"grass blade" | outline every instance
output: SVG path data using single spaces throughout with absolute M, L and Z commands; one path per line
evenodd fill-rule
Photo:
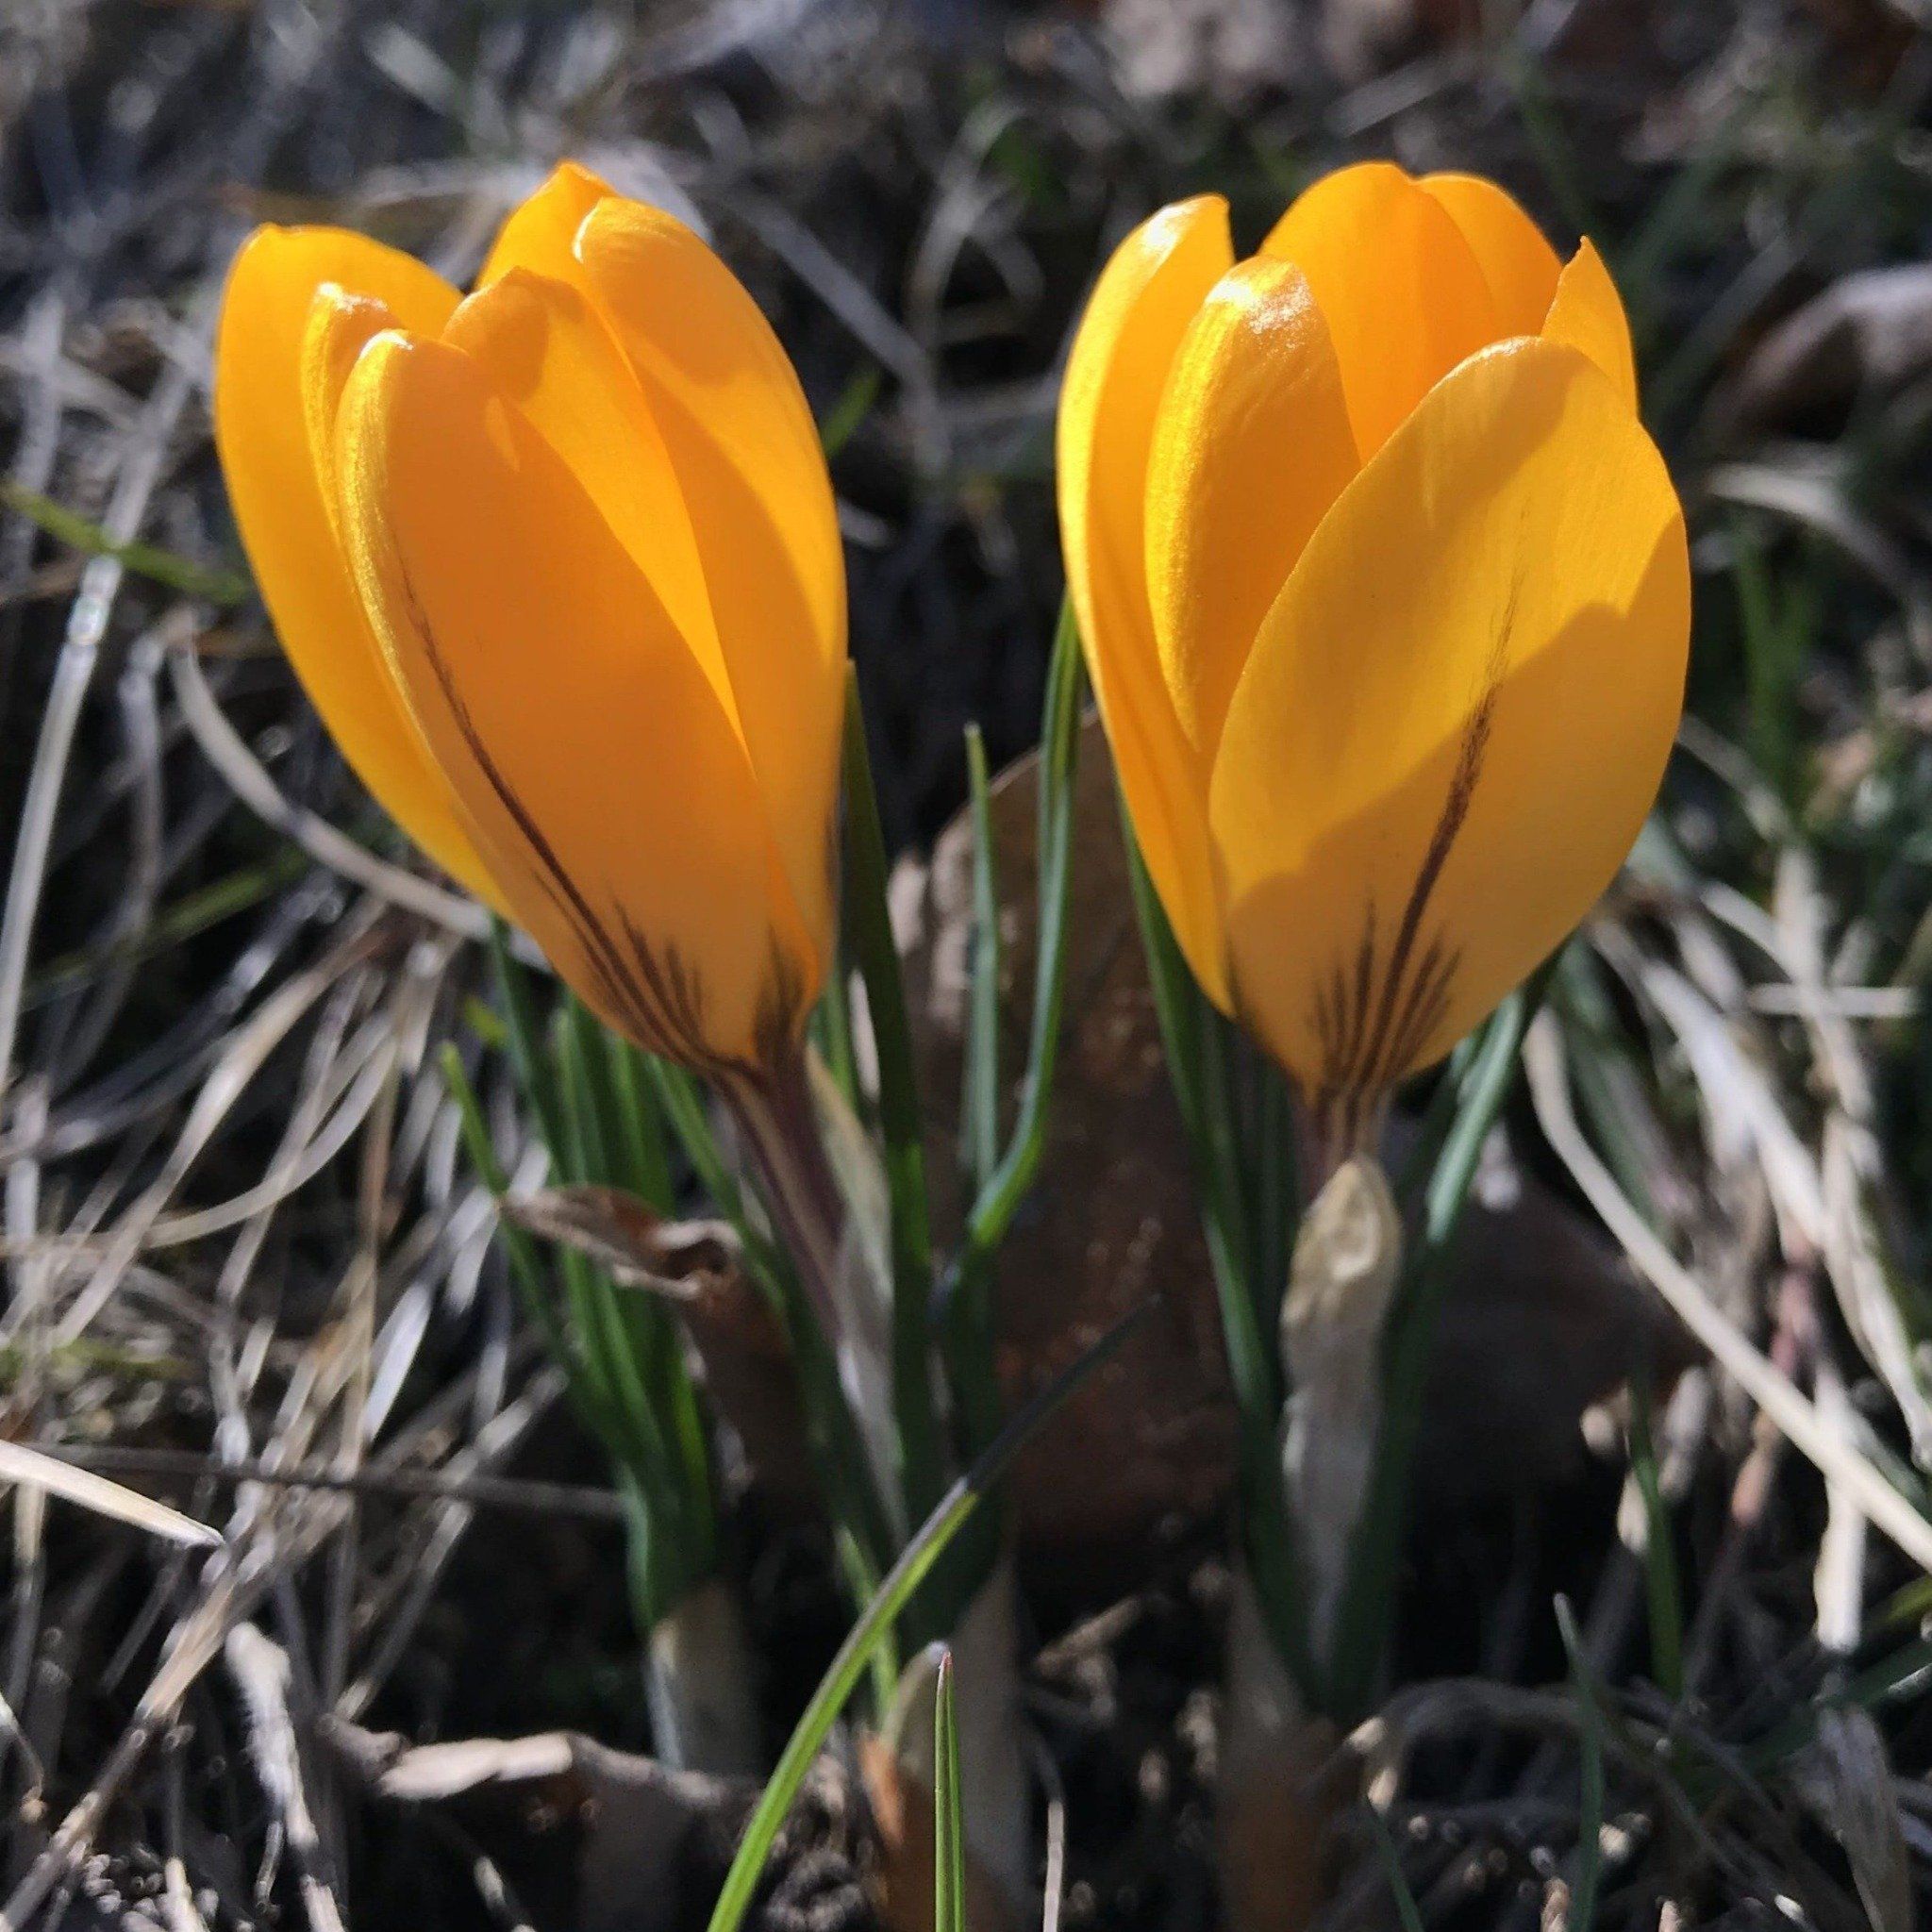
M 1555 1601 L 1556 1617 L 1570 1664 L 1572 1688 L 1581 1715 L 1580 1804 L 1576 1857 L 1577 1867 L 1566 1922 L 1569 1932 L 1589 1932 L 1593 1921 L 1601 1876 L 1605 1787 L 1604 1714 L 1567 1599 L 1559 1594 Z
M 935 1773 L 934 1932 L 966 1932 L 964 1842 L 952 1653 L 942 1655 L 938 1673 L 935 1701 Z
M 911 1040 L 899 958 L 888 908 L 888 864 L 855 676 L 848 680 L 844 755 L 845 838 L 844 918 L 853 952 L 866 990 L 878 1069 L 879 1116 L 890 1207 L 892 1378 L 903 1497 L 908 1521 L 928 1512 L 939 1492 L 942 1461 L 933 1394 L 929 1330 L 933 1265 L 923 1136 Z
M 988 1256 L 997 1247 L 1036 1176 L 1044 1149 L 1049 1101 L 1057 1065 L 1065 987 L 1080 702 L 1084 675 L 1077 633 L 1069 605 L 1063 607 L 1051 663 L 1043 715 L 1039 793 L 1039 940 L 1029 1050 L 1017 1120 L 1003 1158 L 976 1198 L 969 1221 L 966 1244 Z
M 182 594 L 223 607 L 234 607 L 246 601 L 253 589 L 250 579 L 239 571 L 197 564 L 158 546 L 138 541 L 119 541 L 106 529 L 14 479 L 0 479 L 0 507 L 25 517 L 52 538 L 87 556 L 111 558 L 128 572 L 146 577 Z
M 969 1024 L 960 1115 L 961 1164 L 974 1191 L 988 1187 L 998 1163 L 1000 941 L 987 760 L 983 739 L 976 725 L 968 725 L 965 736 L 974 846 Z
M 1401 1865 L 1398 1853 L 1382 1812 L 1372 1803 L 1367 1807 L 1378 1856 L 1391 1888 L 1403 1932 L 1424 1932 L 1424 1922 L 1419 1906 Z
M 900 1555 L 839 1650 L 794 1730 L 750 1819 L 709 1922 L 709 1932 L 738 1932 L 754 1897 L 770 1848 L 808 1769 L 878 1647 L 890 1639 L 895 1622 L 953 1538 L 978 1508 L 989 1489 L 1037 1428 L 1124 1342 L 1155 1305 L 1151 1300 L 1127 1315 L 1015 1415 L 972 1469 L 952 1486 Z
M 811 1452 L 824 1491 L 828 1511 L 856 1562 L 847 1568 L 878 1575 L 894 1543 L 828 1344 L 812 1315 L 790 1260 L 747 1212 L 741 1184 L 717 1143 L 700 1090 L 689 1073 L 651 1055 L 642 1062 L 664 1117 L 708 1198 L 737 1232 L 750 1273 L 783 1324 L 795 1362 Z
M 1647 1379 L 1638 1378 L 1632 1390 L 1630 1456 L 1632 1471 L 1643 1507 L 1645 1521 L 1645 1566 L 1653 1681 L 1673 1704 L 1680 1701 L 1684 1693 L 1682 1598 L 1676 1564 L 1673 1524 L 1661 1487 L 1652 1424 L 1652 1400 Z

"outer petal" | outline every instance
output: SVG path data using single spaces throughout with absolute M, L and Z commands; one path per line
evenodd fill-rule
M 1155 634 L 1180 724 L 1207 773 L 1229 700 L 1257 632 L 1320 519 L 1358 467 L 1337 361 L 1323 316 L 1301 272 L 1291 263 L 1258 258 L 1236 265 L 1212 288 L 1181 341 L 1154 434 L 1146 489 L 1146 567 Z
M 257 229 L 236 258 L 225 290 L 215 347 L 215 437 L 241 534 L 280 641 L 324 722 L 358 776 L 412 840 L 458 880 L 487 898 L 494 895 L 451 799 L 391 678 L 333 533 L 310 456 L 301 373 L 308 312 L 318 290 L 330 282 L 363 295 L 405 327 L 435 332 L 457 305 L 457 292 L 421 263 L 365 237 L 337 228 Z
M 358 576 L 422 729 L 476 825 L 514 912 L 598 1012 L 635 1040 L 689 1062 L 757 1059 L 799 1021 L 817 982 L 802 934 L 774 931 L 774 859 L 741 745 L 679 634 L 587 495 L 546 442 L 473 359 L 448 344 L 390 335 L 364 351 L 344 395 L 338 428 L 343 523 Z
M 1182 337 L 1211 287 L 1233 264 L 1225 205 L 1219 197 L 1202 197 L 1163 208 L 1129 235 L 1111 257 L 1090 300 L 1070 356 L 1058 415 L 1058 500 L 1069 585 L 1089 666 L 1136 834 L 1179 943 L 1206 991 L 1224 1007 L 1227 998 L 1224 958 L 1207 835 L 1205 794 L 1160 670 L 1149 606 L 1145 570 L 1144 505 L 1150 451 L 1163 391 Z
M 793 368 L 762 312 L 716 254 L 675 217 L 611 196 L 593 207 L 575 238 L 579 280 L 625 349 L 682 486 L 747 749 L 796 900 L 822 960 L 829 958 L 834 925 L 832 855 L 847 657 L 844 570 L 835 502 L 816 426 Z
M 1423 178 L 1419 185 L 1450 214 L 1477 260 L 1494 303 L 1499 337 L 1539 333 L 1555 294 L 1561 265 L 1556 253 L 1534 222 L 1504 189 L 1483 176 L 1441 172 Z
M 1542 332 L 1547 339 L 1575 347 L 1605 372 L 1633 412 L 1638 407 L 1638 388 L 1630 330 L 1623 303 L 1606 266 L 1587 237 L 1563 270 Z
M 1341 367 L 1357 447 L 1365 462 L 1437 381 L 1467 356 L 1497 338 L 1502 331 L 1484 275 L 1458 226 L 1440 202 L 1392 163 L 1374 162 L 1345 168 L 1318 181 L 1298 197 L 1267 238 L 1262 253 L 1295 262 L 1305 273 L 1328 323 Z
M 1575 924 L 1613 876 L 1652 802 L 1681 709 L 1689 621 L 1689 570 L 1681 512 L 1660 457 L 1612 386 L 1574 350 L 1521 339 L 1480 355 L 1446 379 L 1353 484 L 1317 532 L 1264 627 L 1230 708 L 1212 787 L 1211 820 L 1224 872 L 1241 1011 L 1310 1092 L 1383 1087 L 1444 1052 Z

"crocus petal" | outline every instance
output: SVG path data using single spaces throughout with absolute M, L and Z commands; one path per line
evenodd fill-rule
M 336 539 L 310 454 L 301 370 L 309 314 L 317 291 L 328 283 L 357 291 L 403 326 L 433 332 L 441 326 L 458 301 L 457 292 L 422 263 L 361 235 L 334 228 L 258 229 L 237 255 L 225 292 L 215 347 L 214 411 L 216 442 L 242 538 L 281 644 L 335 741 L 364 784 L 413 841 L 452 875 L 488 899 L 492 891 L 446 786 L 429 757 L 389 673 Z
M 791 362 L 758 306 L 715 252 L 674 216 L 612 196 L 595 205 L 575 238 L 580 284 L 610 325 L 627 355 L 671 458 L 690 512 L 745 743 L 795 898 L 822 961 L 829 958 L 835 922 L 829 832 L 836 808 L 847 657 L 844 571 L 836 508 L 816 425 Z
M 512 211 L 498 232 L 475 283 L 480 290 L 516 267 L 525 267 L 551 276 L 566 274 L 576 232 L 592 208 L 613 192 L 608 183 L 580 164 L 567 159 L 556 166 L 537 191 Z
M 1379 1089 L 1445 1052 L 1574 926 L 1614 875 L 1654 797 L 1681 708 L 1689 624 L 1689 568 L 1682 517 L 1662 459 L 1612 384 L 1574 349 L 1520 338 L 1474 358 L 1444 380 L 1351 485 L 1317 531 L 1263 629 L 1230 706 L 1209 806 L 1225 886 L 1239 1010 L 1312 1095 Z
M 1605 263 L 1591 242 L 1585 237 L 1573 259 L 1563 268 L 1542 333 L 1548 340 L 1576 347 L 1606 374 L 1633 412 L 1638 407 L 1638 387 L 1630 329 L 1622 300 Z
M 621 346 L 584 295 L 573 286 L 516 266 L 459 306 L 442 338 L 476 359 L 546 441 L 604 517 L 712 683 L 728 718 L 737 719 L 730 682 L 718 643 L 709 595 L 685 498 L 667 449 Z
M 342 400 L 338 428 L 343 525 L 358 581 L 425 736 L 475 823 L 514 914 L 599 1014 L 636 1041 L 695 1065 L 758 1060 L 797 1024 L 817 985 L 801 933 L 774 931 L 771 891 L 776 864 L 741 745 L 684 641 L 603 517 L 551 447 L 474 359 L 446 343 L 386 334 L 364 350 Z
M 1153 621 L 1162 667 L 1184 732 L 1197 754 L 1204 782 L 1231 694 L 1257 631 L 1316 525 L 1358 467 L 1337 361 L 1323 317 L 1299 269 L 1287 262 L 1258 258 L 1236 265 L 1213 286 L 1181 340 L 1154 433 L 1146 490 L 1146 565 Z
M 1301 267 L 1325 317 L 1341 367 L 1357 444 L 1365 462 L 1441 375 L 1501 333 L 1494 304 L 1476 257 L 1444 206 L 1393 163 L 1362 163 L 1323 177 L 1297 198 L 1266 239 L 1262 252 Z
M 1204 990 L 1224 1005 L 1226 983 L 1202 795 L 1192 758 L 1161 673 L 1149 606 L 1144 544 L 1144 512 L 1149 458 L 1162 397 L 1180 341 L 1209 291 L 1233 263 L 1225 204 L 1218 197 L 1202 197 L 1162 209 L 1129 235 L 1111 257 L 1090 300 L 1068 361 L 1058 418 L 1058 498 L 1069 588 L 1088 663 L 1138 840 L 1181 948 Z
M 1477 261 L 1494 305 L 1497 337 L 1539 333 L 1557 290 L 1561 265 L 1557 254 L 1534 222 L 1504 189 L 1484 177 L 1456 173 L 1438 173 L 1424 177 L 1418 185 L 1450 214 Z
M 316 291 L 310 303 L 299 354 L 299 387 L 308 452 L 325 511 L 339 545 L 342 537 L 335 475 L 335 429 L 341 395 L 361 351 L 379 334 L 404 329 L 400 318 L 380 299 L 327 282 Z

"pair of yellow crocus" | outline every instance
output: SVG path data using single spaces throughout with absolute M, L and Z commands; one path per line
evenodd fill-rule
M 1326 176 L 1295 201 L 1253 258 L 1237 261 L 1217 197 L 1166 208 L 1122 242 L 1096 286 L 1069 364 L 1058 421 L 1058 497 L 1071 594 L 1132 822 L 1177 939 L 1206 992 L 1257 1035 L 1315 1105 L 1357 1107 L 1440 1057 L 1558 942 L 1610 881 L 1654 797 L 1681 708 L 1690 608 L 1684 521 L 1663 462 L 1639 420 L 1628 327 L 1611 279 L 1587 241 L 1566 266 L 1507 194 L 1485 180 L 1367 164 Z M 242 536 L 283 643 L 350 763 L 410 836 L 449 873 L 528 930 L 584 999 L 630 1039 L 720 1078 L 756 1080 L 792 1056 L 835 944 L 835 816 L 846 651 L 844 581 L 834 502 L 810 413 L 786 354 L 747 291 L 688 227 L 567 164 L 509 218 L 467 299 L 414 259 L 341 229 L 258 230 L 235 263 L 217 341 L 216 434 Z

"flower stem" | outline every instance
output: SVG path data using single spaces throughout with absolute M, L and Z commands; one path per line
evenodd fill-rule
M 876 1286 L 848 1256 L 847 1208 L 824 1143 L 802 1050 L 753 1079 L 720 1088 L 759 1179 L 777 1234 L 790 1255 L 820 1333 L 830 1347 L 847 1404 L 869 1462 L 876 1492 L 891 1516 L 896 1536 L 905 1534 L 898 1447 L 892 1434 L 891 1373 Z
M 817 1129 L 802 1053 L 793 1055 L 786 1063 L 768 1070 L 762 1078 L 721 1086 L 721 1093 L 757 1170 L 777 1231 L 792 1258 L 823 1331 L 836 1342 L 841 1329 L 838 1283 L 845 1210 Z

